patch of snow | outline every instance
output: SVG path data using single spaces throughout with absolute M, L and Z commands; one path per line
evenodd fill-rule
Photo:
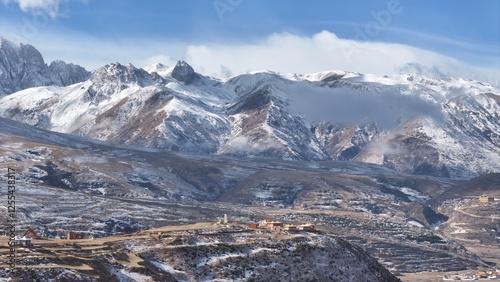
M 415 221 L 411 220 L 407 222 L 408 224 L 418 227 L 422 228 L 425 227 L 421 224 Z
M 160 269 L 166 272 L 174 274 L 184 274 L 187 272 L 177 270 L 175 269 L 171 266 L 167 264 L 158 262 L 156 261 L 150 261 L 151 263 Z
M 92 156 L 85 156 L 79 155 L 81 156 L 75 155 L 77 156 L 73 156 L 65 158 L 64 159 L 65 161 L 74 162 L 81 164 L 82 163 L 98 163 L 98 164 L 102 163 L 106 163 L 109 161 L 102 157 Z
M 120 272 L 124 275 L 138 282 L 145 281 L 149 279 L 152 279 L 150 278 L 152 277 L 148 276 L 138 273 L 129 271 L 128 269 L 121 269 Z

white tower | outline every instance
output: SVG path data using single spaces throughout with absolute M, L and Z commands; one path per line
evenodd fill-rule
M 227 214 L 224 214 L 224 224 L 227 224 L 228 223 L 228 219 Z

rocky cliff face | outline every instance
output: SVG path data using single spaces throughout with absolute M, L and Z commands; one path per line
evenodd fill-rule
M 52 62 L 48 66 L 47 72 L 50 77 L 50 81 L 55 85 L 60 86 L 66 86 L 81 82 L 87 80 L 89 77 L 90 73 L 80 66 L 69 63 L 69 65 L 63 61 L 57 60 Z
M 31 45 L 19 44 L 14 43 L 3 38 L 0 38 L 0 96 L 7 95 L 25 89 L 33 87 L 53 85 L 58 86 L 65 86 L 83 81 L 89 78 L 90 73 L 80 66 L 65 63 L 61 61 L 55 61 L 48 65 L 44 61 L 43 57 L 37 49 Z
M 198 80 L 199 76 L 189 64 L 184 61 L 178 61 L 176 65 L 173 69 L 171 75 L 174 78 L 187 84 L 194 82 L 197 78 Z

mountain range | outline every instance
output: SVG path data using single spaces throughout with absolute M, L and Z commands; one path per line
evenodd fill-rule
M 180 61 L 173 67 L 155 64 L 145 68 L 138 68 L 130 64 L 111 63 L 89 73 L 79 66 L 57 61 L 46 66 L 41 55 L 33 46 L 13 43 L 1 38 L 0 53 L 0 69 L 1 83 L 0 116 L 53 131 L 78 135 L 110 142 L 197 155 L 220 155 L 242 157 L 307 161 L 336 160 L 379 164 L 406 173 L 457 178 L 468 178 L 482 174 L 500 171 L 500 90 L 486 83 L 464 78 L 434 77 L 412 74 L 387 75 L 382 76 L 341 71 L 330 71 L 308 74 L 286 74 L 264 71 L 242 74 L 223 79 L 207 77 L 195 72 L 188 63 Z
M 141 69 L 130 64 L 111 63 L 90 72 L 79 66 L 58 61 L 47 64 L 33 46 L 0 40 L 0 163 L 16 169 L 17 230 L 22 231 L 30 229 L 51 240 L 74 230 L 96 237 L 87 245 L 75 244 L 30 252 L 18 257 L 20 265 L 42 264 L 54 267 L 34 270 L 25 268 L 18 273 L 22 279 L 58 279 L 76 281 L 146 281 L 150 279 L 161 281 L 255 278 L 264 280 L 285 272 L 305 280 L 327 280 L 345 276 L 354 281 L 398 281 L 392 274 L 463 270 L 493 266 L 497 255 L 476 250 L 479 244 L 489 248 L 499 244 L 498 202 L 478 203 L 480 194 L 497 198 L 500 172 L 500 89 L 489 84 L 465 78 L 409 73 L 383 76 L 342 71 L 329 71 L 307 74 L 287 74 L 265 71 L 241 74 L 223 79 L 203 76 L 182 60 L 173 66 L 155 64 Z M 248 223 L 263 219 L 278 220 L 287 224 L 315 223 L 320 233 L 292 233 L 248 229 Z M 225 213 L 230 217 L 232 227 L 215 224 Z M 7 222 L 7 207 L 0 204 L 0 220 Z M 7 175 L 0 175 L 0 181 L 7 183 Z M 60 253 L 72 255 L 61 261 Z M 200 224 L 195 230 L 186 223 Z M 79 266 L 68 271 L 68 265 Z

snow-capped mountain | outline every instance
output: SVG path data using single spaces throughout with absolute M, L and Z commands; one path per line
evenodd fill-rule
M 144 69 L 115 63 L 104 66 L 94 71 L 88 80 L 64 87 L 48 86 L 26 89 L 0 99 L 0 116 L 55 131 L 76 134 L 106 141 L 204 155 L 225 155 L 300 160 L 343 160 L 381 164 L 408 173 L 465 178 L 483 173 L 500 171 L 500 104 L 500 90 L 482 82 L 460 78 L 437 78 L 413 74 L 381 76 L 339 71 L 333 71 L 310 74 L 283 74 L 266 71 L 244 74 L 221 80 L 203 76 L 197 73 L 185 62 L 179 62 L 173 67 L 156 64 Z
M 44 61 L 43 57 L 37 49 L 31 45 L 17 44 L 0 37 L 0 97 L 17 91 L 32 87 L 54 85 L 61 86 L 65 86 L 87 80 L 91 74 L 82 67 L 72 64 L 68 64 L 62 61 L 54 61 L 48 65 Z

